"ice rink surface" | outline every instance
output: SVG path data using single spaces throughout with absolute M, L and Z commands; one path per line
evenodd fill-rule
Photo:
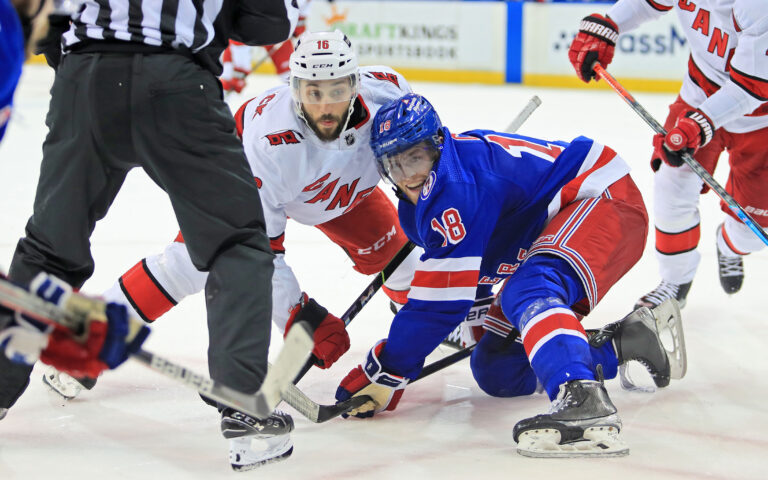
M 227 443 L 219 433 L 217 411 L 204 405 L 195 393 L 133 362 L 103 376 L 95 389 L 66 404 L 47 392 L 41 382 L 42 366 L 36 366 L 29 389 L 0 424 L 0 479 L 202 479 L 225 478 L 294 479 L 524 479 L 528 478 L 713 479 L 768 479 L 768 333 L 763 302 L 768 282 L 768 254 L 761 252 L 745 258 L 745 287 L 735 296 L 727 296 L 718 284 L 714 235 L 722 217 L 716 197 L 711 193 L 702 198 L 702 261 L 683 313 L 689 364 L 687 377 L 653 394 L 626 392 L 615 379 L 606 385 L 624 423 L 623 437 L 632 449 L 627 457 L 612 459 L 558 460 L 528 459 L 516 454 L 511 428 L 521 419 L 547 410 L 549 403 L 544 395 L 512 399 L 489 398 L 474 383 L 467 360 L 408 387 L 398 409 L 369 420 L 335 420 L 315 425 L 294 412 L 294 453 L 290 460 L 245 473 L 232 473 L 227 460 Z M 413 82 L 414 90 L 427 96 L 453 133 L 475 128 L 503 129 L 534 93 L 544 102 L 519 132 L 540 138 L 569 140 L 582 133 L 608 145 L 629 161 L 650 211 L 652 207 L 652 176 L 648 163 L 652 130 L 611 90 L 578 91 L 512 86 L 451 85 Z M 45 66 L 27 66 L 16 99 L 17 110 L 0 149 L 0 205 L 0 264 L 7 269 L 16 243 L 31 212 L 39 167 L 52 72 Z M 158 252 L 176 235 L 177 227 L 167 197 L 141 170 L 132 172 L 106 219 L 99 223 L 91 240 L 97 269 L 83 290 L 98 294 L 142 257 Z M 316 230 L 290 222 L 286 236 L 287 258 L 304 290 L 339 316 L 371 280 L 353 271 L 346 255 Z M 156 323 L 145 348 L 205 373 L 207 336 L 202 294 L 186 299 Z M 352 349 L 328 371 L 312 370 L 298 385 L 317 402 L 332 403 L 337 384 L 363 357 L 375 341 L 386 336 L 391 317 L 386 297 L 380 292 L 349 326 Z M 651 235 L 643 259 L 610 292 L 584 323 L 590 329 L 622 318 L 638 298 L 658 283 Z M 662 122 L 673 94 L 636 94 L 637 100 Z M 278 82 L 274 76 L 253 76 L 246 91 L 230 101 L 232 108 Z M 282 340 L 275 330 L 272 356 Z M 446 349 L 431 354 L 430 361 L 451 352 Z M 724 165 L 715 177 L 723 182 Z

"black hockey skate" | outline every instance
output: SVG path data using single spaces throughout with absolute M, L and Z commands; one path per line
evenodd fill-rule
M 693 281 L 682 284 L 675 284 L 662 280 L 660 284 L 654 289 L 639 299 L 634 306 L 635 310 L 642 307 L 646 307 L 652 309 L 661 304 L 668 299 L 672 298 L 678 301 L 680 310 L 686 305 L 686 299 Z
M 615 407 L 610 400 L 602 382 L 591 380 L 574 380 L 562 384 L 548 414 L 541 414 L 518 422 L 514 427 L 513 436 L 518 445 L 517 450 L 521 455 L 533 457 L 574 457 L 597 456 L 621 456 L 629 453 L 628 447 L 620 440 L 619 435 L 622 426 Z
M 224 437 L 230 440 L 230 462 L 233 470 L 240 471 L 251 470 L 266 464 L 286 459 L 292 454 L 293 446 L 290 434 L 294 427 L 293 419 L 287 414 L 277 410 L 263 421 L 227 407 L 222 413 L 221 430 Z
M 642 306 L 621 320 L 605 326 L 597 331 L 588 331 L 590 345 L 599 349 L 607 340 L 612 340 L 620 368 L 622 387 L 632 390 L 637 387 L 627 374 L 626 363 L 632 360 L 640 362 L 648 371 L 657 387 L 666 387 L 670 382 L 670 378 L 679 379 L 684 376 L 687 368 L 687 359 L 680 313 L 675 300 L 668 300 L 652 310 Z M 671 339 L 672 349 L 668 351 L 661 339 L 662 332 L 668 332 Z
M 55 367 L 47 366 L 42 378 L 44 384 L 52 391 L 56 393 L 66 400 L 71 400 L 78 396 L 83 389 L 90 390 L 96 385 L 96 379 L 87 377 L 76 378 L 58 370 Z
M 724 291 L 728 294 L 733 294 L 739 291 L 742 286 L 744 278 L 744 272 L 743 259 L 742 255 L 734 256 L 723 255 L 718 245 L 717 249 L 718 265 L 718 271 L 720 283 Z M 722 224 L 718 227 L 717 236 L 721 236 Z

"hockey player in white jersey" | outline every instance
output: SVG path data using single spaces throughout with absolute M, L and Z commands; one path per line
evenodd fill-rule
M 683 162 L 679 152 L 688 151 L 710 173 L 714 171 L 721 153 L 728 149 L 730 169 L 726 189 L 763 228 L 768 227 L 768 158 L 765 147 L 768 141 L 768 13 L 764 0 L 619 0 L 605 15 L 593 14 L 583 19 L 579 31 L 570 48 L 569 57 L 579 77 L 586 82 L 595 76 L 591 66 L 597 61 L 606 68 L 611 61 L 619 35 L 674 9 L 692 50 L 680 95 L 670 107 L 664 127 L 668 134 L 664 137 L 658 133 L 653 140 L 654 152 L 651 164 L 655 172 L 654 204 L 655 240 L 662 283 L 638 300 L 636 306 L 656 306 L 666 298 L 675 297 L 683 307 L 701 257 L 696 249 L 700 239 L 699 194 L 707 190 L 700 178 Z M 717 228 L 716 238 L 720 282 L 726 293 L 733 294 L 741 288 L 744 275 L 742 256 L 763 249 L 764 245 L 724 203 L 720 203 L 726 219 Z
M 381 106 L 411 91 L 409 84 L 400 74 L 385 66 L 359 68 L 356 56 L 347 37 L 338 30 L 333 32 L 304 33 L 291 59 L 291 84 L 273 88 L 245 103 L 235 114 L 236 125 L 260 193 L 267 231 L 275 257 L 272 283 L 273 323 L 285 333 L 298 317 L 316 326 L 314 355 L 318 366 L 326 369 L 349 348 L 349 339 L 343 322 L 303 292 L 295 275 L 285 260 L 285 231 L 288 217 L 301 224 L 315 226 L 346 252 L 354 263 L 354 269 L 363 274 L 378 273 L 408 241 L 399 224 L 395 206 L 377 185 L 380 179 L 369 144 L 372 118 Z M 134 314 L 149 322 L 154 321 L 184 298 L 203 289 L 207 274 L 195 270 L 180 234 L 162 253 L 144 258 L 123 275 L 105 294 L 105 299 L 131 304 Z M 421 249 L 416 248 L 386 281 L 382 289 L 397 304 L 405 304 L 411 279 Z M 45 382 L 65 397 L 75 397 L 82 386 L 52 369 L 44 375 Z M 87 389 L 95 383 L 90 379 L 80 379 Z

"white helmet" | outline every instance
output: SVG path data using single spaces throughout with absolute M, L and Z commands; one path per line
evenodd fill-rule
M 290 57 L 290 71 L 291 77 L 319 80 L 325 80 L 334 79 L 358 73 L 358 67 L 357 56 L 352 48 L 351 43 L 344 33 L 337 29 L 333 31 L 315 32 L 306 32 L 299 37 L 295 50 Z
M 302 110 L 302 102 L 300 92 L 301 80 L 332 80 L 349 77 L 351 89 L 348 114 L 341 131 L 344 131 L 352 113 L 359 86 L 359 76 L 357 56 L 347 36 L 337 29 L 333 31 L 311 32 L 307 31 L 299 37 L 295 50 L 290 57 L 290 81 L 296 114 L 305 121 L 307 121 Z

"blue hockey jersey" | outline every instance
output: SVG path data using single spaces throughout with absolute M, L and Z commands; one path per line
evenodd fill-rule
M 3 137 L 7 123 L 10 118 L 13 95 L 20 77 L 24 56 L 24 44 L 21 24 L 14 8 L 9 0 L 0 0 L 0 140 Z
M 455 136 L 444 127 L 445 141 L 441 157 L 425 183 L 416 206 L 402 199 L 399 204 L 399 216 L 402 227 L 410 239 L 425 250 L 415 273 L 407 303 L 395 316 L 380 360 L 389 371 L 410 378 L 417 376 L 425 358 L 466 316 L 475 299 L 490 294 L 490 288 L 515 272 L 546 225 L 563 207 L 576 200 L 600 196 L 608 186 L 629 173 L 629 166 L 612 150 L 584 137 L 579 137 L 570 142 L 550 141 L 485 130 L 474 130 Z

